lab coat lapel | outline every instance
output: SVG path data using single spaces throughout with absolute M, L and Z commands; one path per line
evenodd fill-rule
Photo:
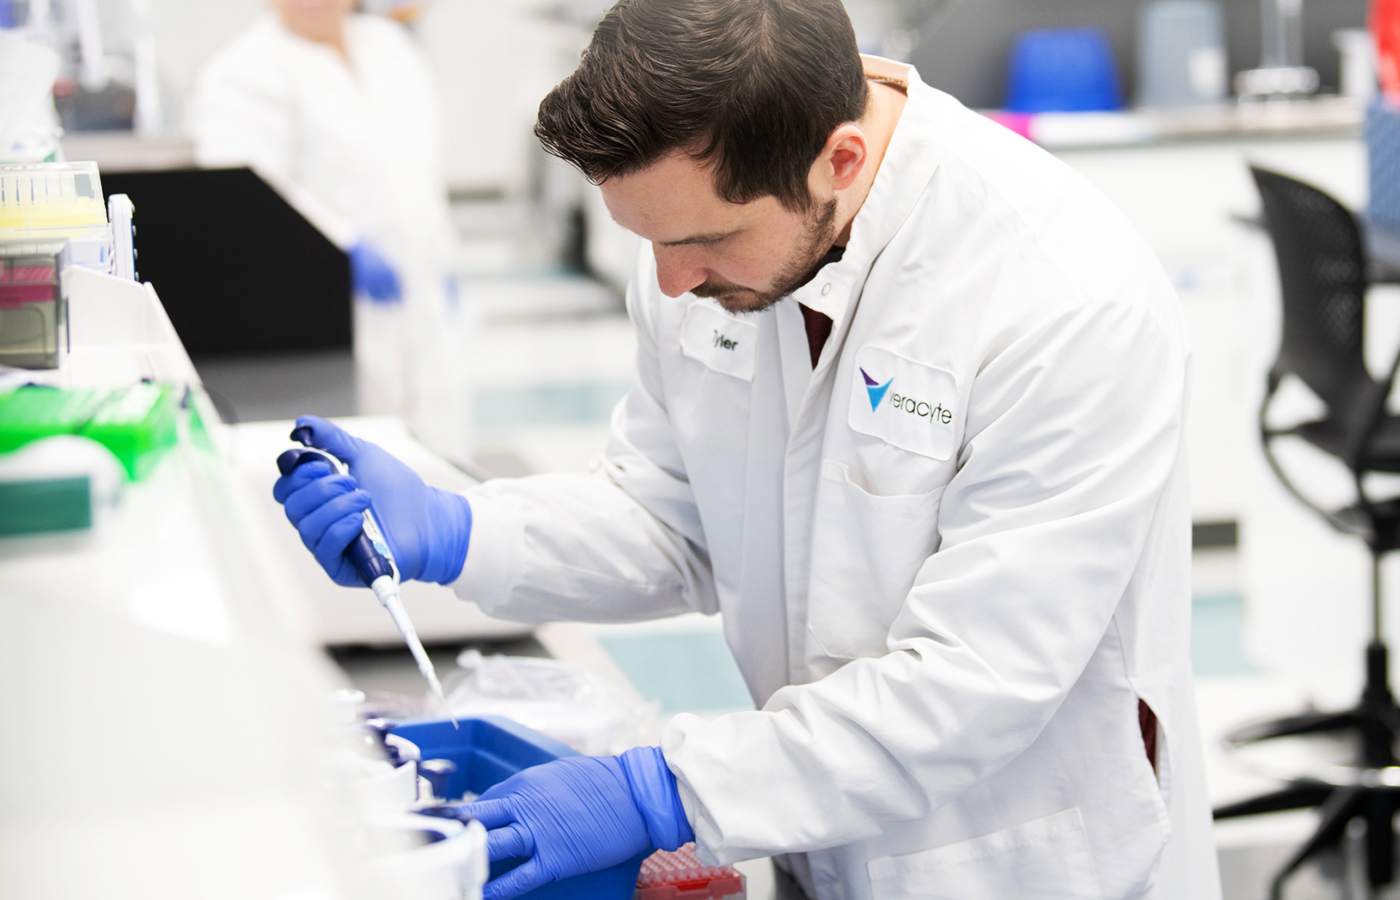
M 852 226 L 851 239 L 840 262 L 823 267 L 815 278 L 779 304 L 778 325 L 791 428 L 785 456 L 784 487 L 784 573 L 787 602 L 787 646 L 791 684 L 805 684 L 812 676 L 804 661 L 807 657 L 806 642 L 811 564 L 811 524 L 815 520 L 817 488 L 829 415 L 842 415 L 848 403 L 847 391 L 835 391 L 834 377 L 862 296 L 881 254 L 909 217 L 937 167 L 946 147 L 935 125 L 937 95 L 920 82 L 916 70 L 909 68 L 909 98 L 870 192 Z M 813 371 L 811 367 L 798 302 L 833 318 L 833 330 Z

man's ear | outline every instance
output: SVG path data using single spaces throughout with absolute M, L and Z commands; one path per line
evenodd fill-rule
M 869 143 L 863 131 L 854 123 L 845 123 L 832 132 L 814 164 L 813 174 L 818 180 L 825 181 L 831 191 L 836 192 L 849 188 L 857 179 L 869 160 Z

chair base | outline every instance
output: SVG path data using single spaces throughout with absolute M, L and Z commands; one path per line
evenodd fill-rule
M 1270 900 L 1282 900 L 1284 885 L 1299 867 L 1324 851 L 1339 846 L 1351 821 L 1360 818 L 1366 822 L 1365 852 L 1368 882 L 1374 889 L 1394 883 L 1395 833 L 1393 818 L 1400 809 L 1400 789 L 1385 787 L 1337 787 L 1307 783 L 1297 783 L 1276 792 L 1218 808 L 1214 812 L 1215 820 L 1296 809 L 1319 807 L 1320 821 L 1312 835 L 1296 849 L 1271 881 Z
M 1285 882 L 1301 865 L 1324 850 L 1338 846 L 1350 822 L 1359 818 L 1367 823 L 1365 844 L 1368 882 L 1374 888 L 1390 884 L 1395 880 L 1395 831 L 1393 820 L 1400 807 L 1400 787 L 1381 785 L 1332 785 L 1314 780 L 1299 779 L 1281 790 L 1214 809 L 1215 820 L 1297 809 L 1319 807 L 1320 821 L 1312 836 L 1299 847 L 1272 880 L 1271 898 L 1281 900 Z M 1388 651 L 1384 643 L 1374 642 L 1367 647 L 1367 683 L 1360 703 L 1351 709 L 1338 712 L 1304 713 L 1240 727 L 1225 738 L 1228 745 L 1240 745 L 1283 737 L 1322 734 L 1354 734 L 1359 740 L 1358 769 L 1378 769 L 1396 766 L 1393 744 L 1400 733 L 1400 711 L 1388 689 Z

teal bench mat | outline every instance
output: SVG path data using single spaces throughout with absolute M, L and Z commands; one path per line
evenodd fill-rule
M 598 641 L 643 696 L 659 702 L 664 715 L 682 712 L 719 712 L 754 709 L 753 704 L 721 632 L 707 630 L 598 636 Z M 1196 676 L 1218 676 L 1258 671 L 1246 658 L 1243 645 L 1244 604 L 1241 594 L 1227 593 L 1196 596 L 1193 600 L 1192 633 L 1192 663 Z

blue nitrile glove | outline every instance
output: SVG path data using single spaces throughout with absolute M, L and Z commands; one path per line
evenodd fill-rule
M 659 747 L 639 747 L 613 758 L 569 757 L 527 769 L 491 788 L 462 812 L 477 819 L 488 829 L 488 853 L 491 860 L 526 858 L 527 862 L 487 883 L 483 900 L 509 900 L 549 882 L 615 866 L 645 851 L 676 849 L 694 839 L 672 774 Z
M 363 239 L 346 251 L 351 261 L 353 287 L 356 293 L 363 294 L 380 303 L 397 303 L 403 298 L 399 276 L 394 268 L 373 244 Z
M 278 479 L 274 487 L 274 499 L 283 504 L 286 514 L 315 558 L 338 585 L 360 586 L 360 580 L 343 552 L 363 527 L 362 512 L 371 505 L 395 557 L 402 579 L 450 583 L 459 577 L 469 545 L 472 519 L 470 503 L 462 496 L 428 486 L 409 467 L 373 443 L 357 439 L 330 422 L 314 416 L 302 416 L 295 424 L 312 429 L 311 444 L 348 463 L 350 476 L 336 474 L 325 462 L 309 462 Z

